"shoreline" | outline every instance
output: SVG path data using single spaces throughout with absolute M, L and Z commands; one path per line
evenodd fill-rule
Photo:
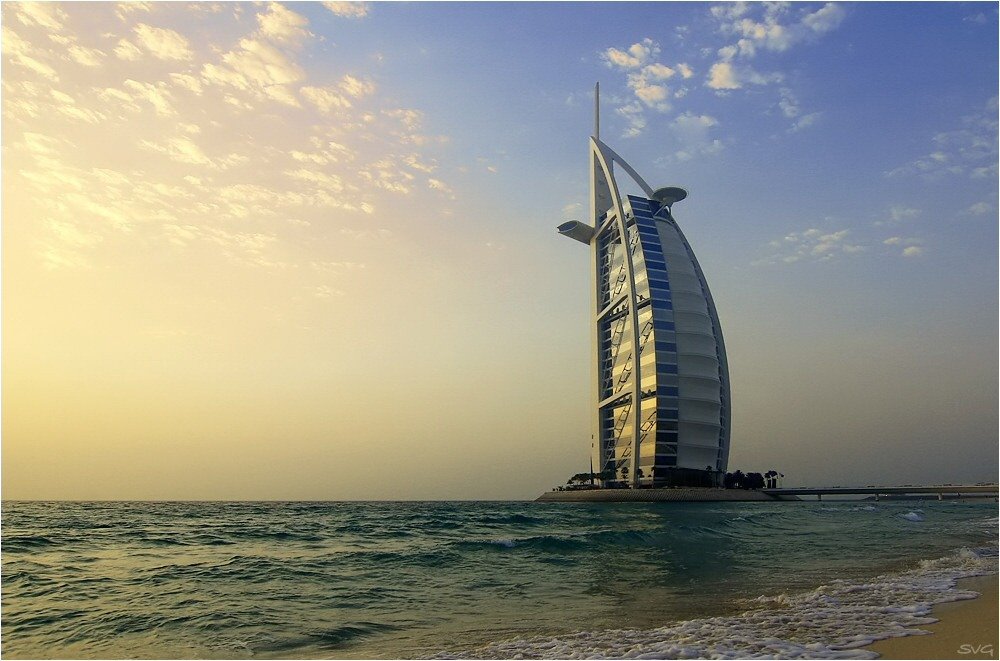
M 918 627 L 927 631 L 927 635 L 910 635 L 880 640 L 862 648 L 877 653 L 881 659 L 995 659 L 1000 645 L 998 630 L 998 597 L 1000 593 L 997 574 L 958 579 L 956 589 L 979 592 L 979 596 L 972 599 L 940 603 L 933 606 L 930 617 L 936 618 L 939 622 Z

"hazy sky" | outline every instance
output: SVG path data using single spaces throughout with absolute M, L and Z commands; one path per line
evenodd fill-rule
M 784 471 L 787 485 L 995 481 L 998 455 L 997 14 L 996 3 L 791 4 L 523 3 L 47 4 L 4 2 L 3 22 L 3 496 L 7 498 L 189 499 L 529 498 L 589 467 L 588 263 L 586 249 L 555 234 L 557 223 L 584 215 L 593 83 L 602 81 L 602 137 L 653 185 L 683 185 L 691 195 L 675 209 L 716 298 L 729 353 L 733 404 L 731 469 Z

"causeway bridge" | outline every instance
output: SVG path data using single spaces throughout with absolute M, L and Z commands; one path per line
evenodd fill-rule
M 972 485 L 899 486 L 889 487 L 880 486 L 858 487 L 803 487 L 760 489 L 762 493 L 777 497 L 798 497 L 815 495 L 819 501 L 825 496 L 858 495 L 874 495 L 876 501 L 881 496 L 888 496 L 937 494 L 939 500 L 949 497 L 985 497 L 998 495 L 998 484 L 986 485 L 978 484 Z

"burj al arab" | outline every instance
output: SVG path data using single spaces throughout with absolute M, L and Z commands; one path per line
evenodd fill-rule
M 590 222 L 570 221 L 558 226 L 559 233 L 589 246 L 591 317 L 591 469 L 602 487 L 716 486 L 727 469 L 731 427 L 730 383 L 725 347 L 717 310 L 700 264 L 673 214 L 673 206 L 688 196 L 684 189 L 671 186 L 652 189 L 623 158 L 599 139 L 599 88 L 595 90 L 595 127 L 589 142 Z M 631 177 L 643 195 L 621 194 L 617 174 Z

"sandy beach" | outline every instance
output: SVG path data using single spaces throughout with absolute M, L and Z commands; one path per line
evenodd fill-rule
M 998 577 L 993 575 L 959 580 L 958 587 L 978 592 L 982 595 L 976 599 L 945 603 L 934 607 L 932 616 L 939 619 L 938 623 L 921 626 L 931 635 L 910 636 L 879 641 L 867 647 L 886 659 L 996 659 L 1000 647 L 998 629 Z

